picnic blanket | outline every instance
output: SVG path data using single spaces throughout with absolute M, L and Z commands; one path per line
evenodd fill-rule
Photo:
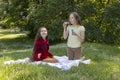
M 81 63 L 86 64 L 90 64 L 91 60 L 90 59 L 84 60 L 68 60 L 68 57 L 66 56 L 54 56 L 55 58 L 59 60 L 60 61 L 56 63 L 52 63 L 39 61 L 30 62 L 30 59 L 28 58 L 21 59 L 15 60 L 5 61 L 4 64 L 14 64 L 23 63 L 27 63 L 35 65 L 44 64 L 42 65 L 48 64 L 49 66 L 56 67 L 62 70 L 67 70 L 71 69 L 72 66 L 78 66 L 80 62 Z

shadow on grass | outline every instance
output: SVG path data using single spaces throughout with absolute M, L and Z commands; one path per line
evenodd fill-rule
M 7 49 L 5 48 L 10 49 L 24 48 L 31 48 L 33 45 L 33 40 L 26 37 L 27 36 L 21 36 L 23 37 L 19 37 L 11 39 L 0 39 L 0 46 L 1 44 L 0 52 L 2 48 L 3 49 Z
M 0 54 L 0 59 L 5 58 L 9 58 L 13 60 L 22 59 L 28 57 L 30 57 L 32 53 L 33 52 L 29 49 L 27 50 L 25 50 L 20 52 L 16 50 L 16 51 L 9 53 L 5 52 L 7 53 Z M 9 52 L 10 52 L 10 51 L 9 50 Z
M 8 38 L 0 39 L 0 58 L 5 57 L 10 57 L 12 59 L 17 59 L 24 58 L 28 56 L 28 57 L 32 54 L 32 50 L 31 52 L 33 45 L 33 40 L 28 38 L 29 37 L 23 36 L 19 36 L 19 37 L 8 39 L 10 38 L 6 39 Z

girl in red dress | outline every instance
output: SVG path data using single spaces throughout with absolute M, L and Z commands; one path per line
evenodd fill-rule
M 49 44 L 47 36 L 47 29 L 44 27 L 40 27 L 42 28 L 39 28 L 38 32 L 37 32 L 34 44 L 33 53 L 33 57 L 34 61 L 39 61 L 52 62 L 58 62 L 58 60 L 54 58 L 52 54 L 48 51 L 49 49 Z

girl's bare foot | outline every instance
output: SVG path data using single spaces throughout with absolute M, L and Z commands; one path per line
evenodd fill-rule
M 54 63 L 58 62 L 58 60 L 54 58 L 47 58 L 42 61 L 47 62 Z

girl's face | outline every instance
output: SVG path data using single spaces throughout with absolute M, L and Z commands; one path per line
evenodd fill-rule
M 47 36 L 47 29 L 45 28 L 41 28 L 40 34 L 42 38 L 46 38 Z
M 73 25 L 77 24 L 77 22 L 75 16 L 72 14 L 70 14 L 69 19 L 70 23 Z

